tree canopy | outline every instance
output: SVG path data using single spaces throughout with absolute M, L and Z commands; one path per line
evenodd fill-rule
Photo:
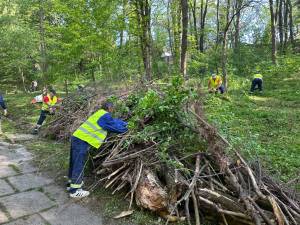
M 142 81 L 148 81 L 181 72 L 185 77 L 201 77 L 213 71 L 222 74 L 226 85 L 228 76 L 233 73 L 245 76 L 257 69 L 262 61 L 276 64 L 278 56 L 299 51 L 299 2 L 294 0 L 215 0 L 109 0 L 30 0 L 26 1 L 18 0 L 2 0 L 0 4 L 0 46 L 1 50 L 0 71 L 3 80 L 24 81 L 24 85 L 33 79 L 37 79 L 45 83 L 64 80 L 69 81 L 79 80 L 83 78 L 87 80 L 104 79 L 116 80 L 129 79 L 138 79 Z

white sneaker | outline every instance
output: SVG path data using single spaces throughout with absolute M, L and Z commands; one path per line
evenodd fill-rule
M 77 189 L 75 193 L 71 193 L 68 195 L 72 198 L 82 198 L 86 197 L 91 193 L 88 191 L 86 191 L 82 189 Z

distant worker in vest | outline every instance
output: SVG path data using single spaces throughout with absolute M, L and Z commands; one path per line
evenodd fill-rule
M 0 105 L 1 107 L 4 111 L 4 116 L 7 116 L 7 109 L 3 95 L 0 93 Z M 0 120 L 0 134 L 2 134 L 2 130 L 1 117 Z
M 127 122 L 119 119 L 113 118 L 111 114 L 114 109 L 114 104 L 108 102 L 103 105 L 102 109 L 98 110 L 87 119 L 73 134 L 71 139 L 70 161 L 68 179 L 69 177 L 68 185 L 67 189 L 71 198 L 81 198 L 85 197 L 89 195 L 89 191 L 84 190 L 82 189 L 83 181 L 84 167 L 87 155 L 90 148 L 91 147 L 99 149 L 102 144 L 105 140 L 108 132 L 119 133 L 119 134 L 124 133 L 128 130 L 127 126 Z
M 208 84 L 208 88 L 210 93 L 218 93 L 218 92 L 222 94 L 223 94 L 225 90 L 224 91 L 224 86 L 222 84 L 222 80 L 221 76 L 217 75 L 214 72 L 209 79 Z
M 55 107 L 57 103 L 58 98 L 57 100 L 56 92 L 52 87 L 48 92 L 47 89 L 44 89 L 43 92 L 43 99 L 41 111 L 39 119 L 34 129 L 33 134 L 38 134 L 40 128 L 48 115 L 53 115 L 55 111 L 56 108 Z M 45 93 L 46 91 L 46 95 Z
M 253 75 L 252 86 L 251 84 L 250 94 L 253 94 L 255 90 L 257 90 L 258 89 L 260 93 L 262 93 L 263 87 L 263 78 L 262 74 L 258 73 L 257 73 Z

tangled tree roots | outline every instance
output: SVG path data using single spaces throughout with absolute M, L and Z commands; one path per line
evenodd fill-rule
M 224 224 L 256 224 L 279 225 L 300 224 L 300 217 L 299 198 L 292 192 L 273 180 L 261 167 L 259 163 L 249 165 L 239 152 L 210 125 L 204 118 L 199 101 L 181 108 L 193 120 L 193 124 L 188 127 L 195 132 L 201 140 L 205 140 L 207 144 L 207 150 L 188 155 L 182 155 L 174 153 L 168 156 L 177 163 L 180 167 L 170 165 L 160 159 L 159 154 L 160 141 L 156 141 L 134 144 L 124 148 L 124 143 L 134 134 L 130 131 L 124 135 L 111 136 L 101 148 L 100 153 L 94 157 L 95 168 L 94 172 L 104 184 L 104 188 L 110 188 L 113 193 L 120 191 L 127 191 L 127 195 L 130 199 L 130 209 L 134 199 L 139 206 L 155 212 L 166 218 L 166 223 L 185 218 L 190 225 L 194 219 L 196 225 L 201 224 L 203 220 L 213 218 Z M 79 118 L 74 124 L 74 117 L 80 117 L 80 121 L 84 120 L 94 109 L 87 100 L 86 105 L 67 111 L 63 109 L 62 116 L 52 123 L 50 130 L 59 137 L 67 137 L 74 128 L 79 126 Z M 61 133 L 56 130 L 62 130 L 56 126 L 65 126 Z M 186 123 L 182 122 L 182 126 L 186 128 Z M 147 125 L 147 119 L 142 124 Z M 100 102 L 96 100 L 95 105 Z

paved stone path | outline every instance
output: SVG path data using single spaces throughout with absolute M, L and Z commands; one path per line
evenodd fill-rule
M 101 225 L 104 223 L 102 217 L 93 213 L 93 212 L 77 203 L 73 200 L 69 198 L 65 190 L 55 184 L 53 180 L 41 175 L 30 163 L 32 156 L 22 145 L 5 143 L 0 141 L 0 224 L 13 225 Z

